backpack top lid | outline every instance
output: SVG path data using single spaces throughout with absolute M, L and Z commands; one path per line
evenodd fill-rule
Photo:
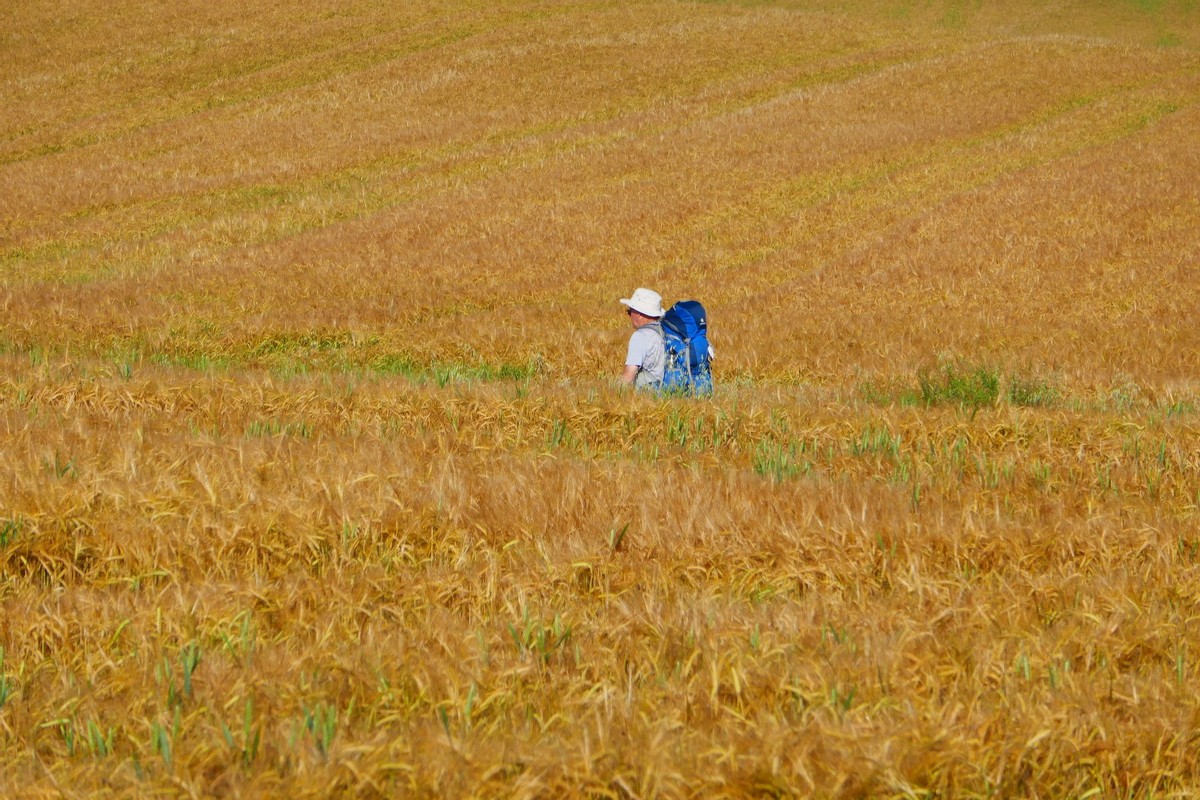
M 664 314 L 660 321 L 663 327 L 683 339 L 689 340 L 705 333 L 707 325 L 707 317 L 704 307 L 698 301 L 690 300 L 684 300 L 676 303 Z

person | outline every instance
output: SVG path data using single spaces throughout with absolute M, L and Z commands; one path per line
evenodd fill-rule
M 666 364 L 663 334 L 659 321 L 665 312 L 662 307 L 662 298 L 658 293 L 646 288 L 637 288 L 630 298 L 619 299 L 624 306 L 634 332 L 630 336 L 621 383 L 640 389 L 657 390 L 662 385 Z

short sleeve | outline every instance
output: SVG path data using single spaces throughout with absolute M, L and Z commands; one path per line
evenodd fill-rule
M 630 338 L 625 362 L 625 366 L 632 366 L 643 367 L 649 347 L 653 344 L 653 331 L 642 328 L 633 332 Z

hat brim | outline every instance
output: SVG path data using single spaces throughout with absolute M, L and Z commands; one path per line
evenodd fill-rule
M 620 299 L 619 302 L 631 309 L 648 317 L 657 318 L 664 316 L 665 312 L 660 305 L 656 308 L 651 308 L 638 304 L 631 298 L 629 299 Z

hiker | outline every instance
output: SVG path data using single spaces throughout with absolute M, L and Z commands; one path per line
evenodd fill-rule
M 633 331 L 630 337 L 622 380 L 623 384 L 637 388 L 655 390 L 661 387 L 663 381 L 666 361 L 662 328 L 659 321 L 664 314 L 661 295 L 647 288 L 637 288 L 630 298 L 619 300 L 625 306 Z

